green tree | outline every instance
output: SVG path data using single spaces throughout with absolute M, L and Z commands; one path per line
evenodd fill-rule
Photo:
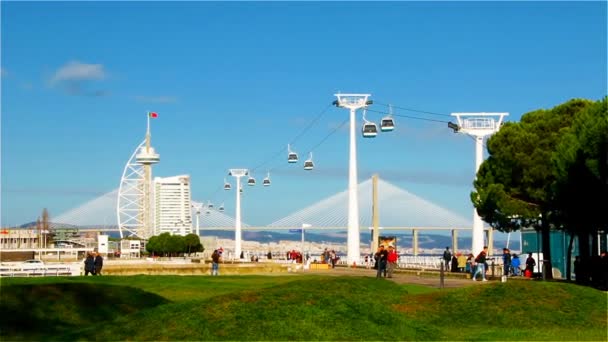
M 556 179 L 554 186 L 554 202 L 560 217 L 571 237 L 568 252 L 568 260 L 570 260 L 573 236 L 578 236 L 579 246 L 579 254 L 584 261 L 592 255 L 591 251 L 597 251 L 597 232 L 608 228 L 608 217 L 604 213 L 608 205 L 608 103 L 606 97 L 583 110 L 574 120 L 572 125 L 563 136 L 553 155 L 553 168 Z M 594 248 L 589 248 L 589 239 L 591 235 Z M 570 266 L 568 262 L 567 276 L 570 280 Z
M 168 237 L 167 246 L 167 251 L 171 257 L 177 255 L 185 250 L 185 244 L 184 237 L 177 235 L 172 235 Z
M 539 110 L 524 114 L 519 123 L 507 123 L 493 136 L 488 141 L 487 146 L 489 157 L 482 163 L 474 183 L 475 190 L 471 193 L 471 199 L 479 215 L 494 228 L 503 232 L 510 232 L 526 227 L 532 227 L 541 232 L 543 258 L 549 262 L 543 263 L 546 276 L 552 278 L 551 266 L 550 233 L 551 228 L 561 228 L 561 224 L 557 219 L 552 201 L 555 178 L 551 165 L 552 156 L 566 129 L 571 125 L 576 114 L 593 104 L 593 101 L 575 99 L 548 110 Z
M 153 236 L 147 241 L 146 246 L 146 250 L 154 256 L 154 255 L 159 253 L 159 237 L 157 236 Z
M 167 256 L 170 251 L 169 242 L 171 235 L 171 234 L 167 232 L 161 234 L 157 236 L 158 240 L 158 246 L 156 251 L 161 255 L 163 256 Z
M 193 233 L 186 235 L 184 238 L 184 242 L 185 248 L 184 252 L 187 252 L 188 254 L 192 253 L 201 252 L 204 250 L 202 244 L 200 243 L 200 239 L 198 235 Z

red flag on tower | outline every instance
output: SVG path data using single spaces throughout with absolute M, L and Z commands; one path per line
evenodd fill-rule
M 155 112 L 149 112 L 149 117 L 152 118 L 157 118 L 158 116 L 159 115 Z

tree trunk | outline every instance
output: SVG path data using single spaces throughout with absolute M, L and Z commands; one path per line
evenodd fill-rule
M 580 265 L 580 269 L 576 275 L 577 281 L 583 284 L 588 284 L 591 270 L 590 263 L 591 263 L 590 250 L 590 246 L 589 233 L 585 230 L 578 233 L 579 243 L 579 247 Z
M 590 257 L 589 238 L 589 234 L 585 231 L 578 233 L 579 243 L 579 255 L 581 259 L 582 260 L 586 260 Z
M 574 233 L 570 233 L 570 239 L 568 248 L 566 262 L 567 260 L 566 267 L 566 272 L 567 280 L 571 282 L 571 268 L 572 252 L 574 236 Z
M 550 234 L 551 230 L 548 224 L 544 222 L 546 220 L 543 220 L 541 231 L 542 245 L 543 258 L 542 263 L 542 269 L 544 273 L 544 279 L 553 279 L 552 274 L 551 250 L 550 241 Z

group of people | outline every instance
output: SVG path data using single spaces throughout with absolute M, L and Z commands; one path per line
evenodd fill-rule
M 328 250 L 326 247 L 323 253 L 322 253 L 320 257 L 321 259 L 321 263 L 329 264 L 334 268 L 339 259 L 339 258 L 336 253 L 335 250 Z
M 376 278 L 387 277 L 392 279 L 394 270 L 397 266 L 397 262 L 399 257 L 393 245 L 389 245 L 386 249 L 384 245 L 381 245 L 376 252 L 373 257 L 375 262 L 374 267 L 377 271 Z
M 84 266 L 85 276 L 89 276 L 89 273 L 94 276 L 97 275 L 101 275 L 101 271 L 103 266 L 103 257 L 96 251 L 91 251 L 93 252 L 88 252 L 84 262 Z
M 302 263 L 303 259 L 303 258 L 302 254 L 299 251 L 293 250 L 291 251 L 286 252 L 286 256 L 287 260 L 295 260 L 296 263 Z
M 503 253 L 502 257 L 503 261 L 503 276 L 519 276 L 521 268 L 521 262 L 517 254 L 511 254 L 509 248 L 503 248 Z M 532 277 L 534 270 L 536 266 L 536 260 L 533 258 L 532 253 L 529 253 L 527 258 L 525 262 L 524 275 L 527 277 Z
M 453 272 L 465 272 L 470 273 L 474 281 L 477 280 L 478 275 L 482 275 L 482 281 L 486 281 L 486 275 L 489 269 L 488 264 L 488 247 L 484 245 L 484 249 L 476 256 L 472 253 L 467 256 L 460 253 L 452 254 L 447 246 L 442 257 L 444 264 L 446 270 Z M 521 262 L 517 254 L 512 254 L 508 248 L 503 248 L 502 261 L 503 259 L 503 276 L 516 276 L 520 275 Z M 531 252 L 525 262 L 524 274 L 531 277 L 534 272 L 534 267 L 536 267 L 536 262 Z

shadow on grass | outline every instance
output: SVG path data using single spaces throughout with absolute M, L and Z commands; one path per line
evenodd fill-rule
M 120 316 L 153 307 L 170 302 L 164 298 L 135 288 L 111 285 L 82 283 L 32 284 L 3 286 L 0 298 L 0 310 L 4 318 L 0 321 L 1 340 L 28 340 L 42 338 L 81 329 L 89 325 L 96 325 L 105 321 L 110 321 Z

